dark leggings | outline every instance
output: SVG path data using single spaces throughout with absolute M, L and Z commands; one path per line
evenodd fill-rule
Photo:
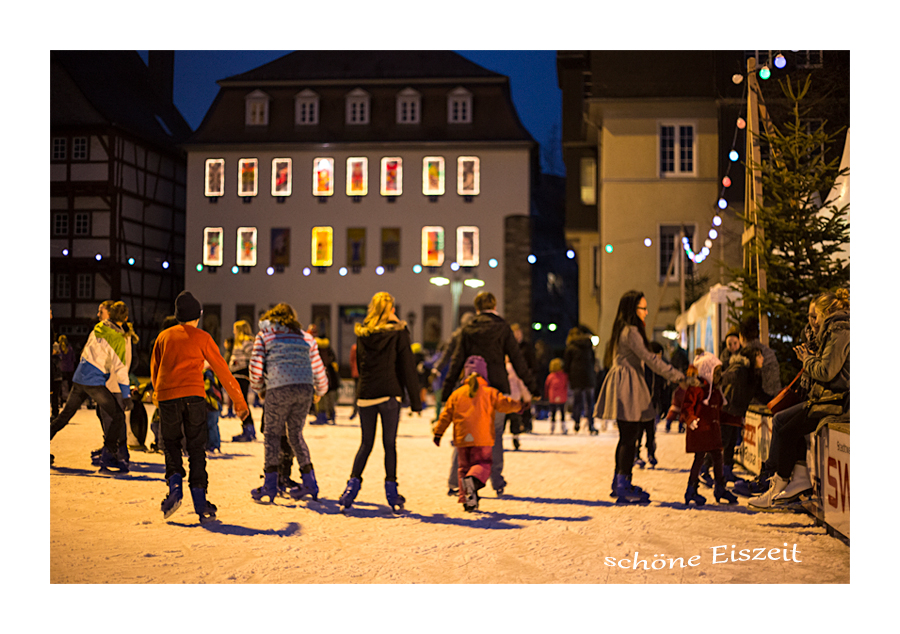
M 396 482 L 396 468 L 397 464 L 396 441 L 400 412 L 400 404 L 394 397 L 385 402 L 370 406 L 359 406 L 358 411 L 362 435 L 361 445 L 355 457 L 350 478 L 361 478 L 369 456 L 374 446 L 378 416 L 381 415 L 385 468 L 385 480 Z
M 616 457 L 615 474 L 631 476 L 634 460 L 637 442 L 644 428 L 646 421 L 636 422 L 618 420 L 617 425 L 619 433 L 619 439 L 616 450 Z
M 780 477 L 789 480 L 794 466 L 797 462 L 805 462 L 807 454 L 806 434 L 814 432 L 817 427 L 819 420 L 807 418 L 806 407 L 806 402 L 783 411 L 783 424 L 777 428 L 780 433 L 778 442 L 775 446 L 776 471 Z M 773 437 L 775 432 L 775 427 L 773 423 Z
M 64 408 L 51 424 L 51 440 L 64 427 L 78 411 L 85 400 L 91 398 L 96 402 L 98 407 L 107 413 L 111 418 L 110 429 L 104 434 L 104 445 L 111 454 L 115 455 L 118 448 L 118 437 L 125 437 L 125 412 L 111 392 L 104 386 L 90 386 L 74 382 Z
M 711 459 L 713 466 L 714 478 L 716 483 L 723 483 L 723 455 L 721 450 L 706 452 L 699 452 L 695 453 L 695 457 L 690 471 L 689 480 L 689 484 L 696 484 L 699 480 L 699 474 L 704 462 L 704 458 Z

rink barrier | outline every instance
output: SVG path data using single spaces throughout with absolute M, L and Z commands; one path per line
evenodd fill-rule
M 814 518 L 817 526 L 824 526 L 828 534 L 850 541 L 850 486 L 849 482 L 850 432 L 849 417 L 842 417 L 827 417 L 817 432 L 808 435 L 807 463 L 814 490 L 809 499 L 802 504 L 804 510 Z M 766 407 L 752 405 L 746 413 L 741 445 L 736 449 L 735 460 L 751 473 L 758 476 L 762 463 L 767 459 L 771 441 L 773 416 Z

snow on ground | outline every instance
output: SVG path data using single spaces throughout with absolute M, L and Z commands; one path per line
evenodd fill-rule
M 82 409 L 50 445 L 56 461 L 50 470 L 50 583 L 55 584 L 617 584 L 850 583 L 850 548 L 804 514 L 751 513 L 744 498 L 739 505 L 717 505 L 710 489 L 700 489 L 708 500 L 706 507 L 684 509 L 683 498 L 691 456 L 684 452 L 684 435 L 657 431 L 659 468 L 635 470 L 634 481 L 653 495 L 649 506 L 618 506 L 609 495 L 617 433 L 612 426 L 598 436 L 549 434 L 549 422 L 535 421 L 535 433 L 522 436 L 522 450 L 513 452 L 510 435 L 505 436 L 507 493 L 498 499 L 488 485 L 478 514 L 467 513 L 446 491 L 450 460 L 449 431 L 438 449 L 430 434 L 431 407 L 419 417 L 405 409 L 397 441 L 399 490 L 407 498 L 406 513 L 394 516 L 385 502 L 380 435 L 363 476 L 363 485 L 354 507 L 340 515 L 336 501 L 346 483 L 359 440 L 359 427 L 349 419 L 349 407 L 339 406 L 337 426 L 306 426 L 305 431 L 320 487 L 319 503 L 279 497 L 273 506 L 254 503 L 248 492 L 261 484 L 263 442 L 231 443 L 240 426 L 235 419 L 220 420 L 223 454 L 208 459 L 209 497 L 218 507 L 218 521 L 201 527 L 188 496 L 177 513 L 165 521 L 158 506 L 166 491 L 163 455 L 133 452 L 131 474 L 112 478 L 91 465 L 89 452 L 103 444 L 95 411 Z M 746 550 L 750 560 L 740 561 L 740 550 Z M 261 410 L 253 409 L 258 426 Z

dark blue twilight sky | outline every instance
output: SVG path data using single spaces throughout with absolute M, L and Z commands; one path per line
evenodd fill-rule
M 561 93 L 557 83 L 555 50 L 531 50 L 493 51 L 456 51 L 463 56 L 489 70 L 509 76 L 512 95 L 519 117 L 537 142 L 541 144 L 542 171 L 563 175 L 564 171 L 559 144 L 561 132 Z M 291 51 L 179 51 L 175 54 L 174 102 L 193 130 L 197 129 L 218 91 L 216 81 L 250 70 L 285 55 Z M 138 51 L 146 63 L 147 51 Z M 549 163 L 547 153 L 551 148 Z

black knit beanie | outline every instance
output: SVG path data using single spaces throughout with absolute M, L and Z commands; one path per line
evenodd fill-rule
M 189 292 L 185 290 L 180 293 L 176 298 L 175 303 L 175 316 L 178 322 L 184 323 L 192 321 L 200 318 L 202 308 L 200 302 Z

